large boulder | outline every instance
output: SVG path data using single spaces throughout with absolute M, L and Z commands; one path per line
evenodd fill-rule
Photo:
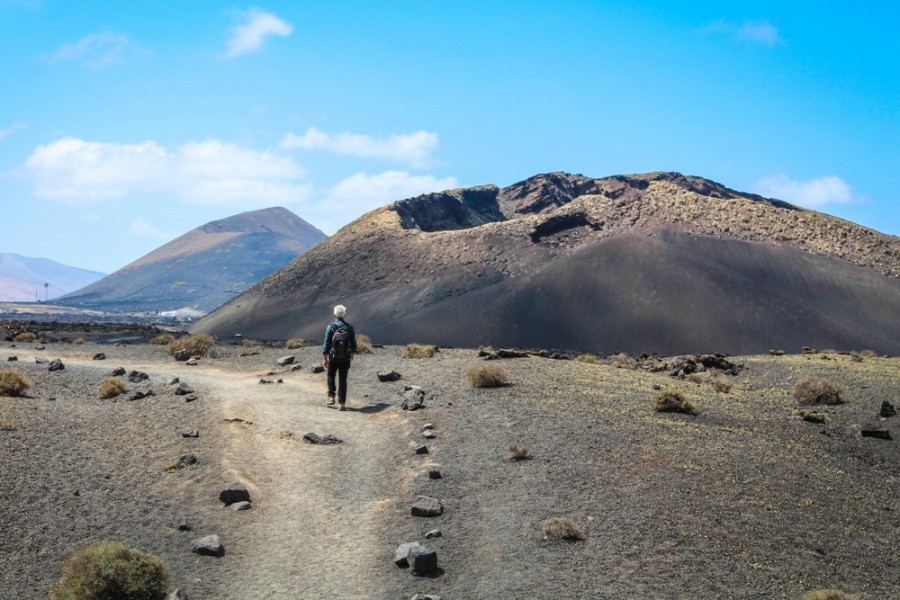
M 192 542 L 192 552 L 205 556 L 212 556 L 219 557 L 223 556 L 225 552 L 224 548 L 218 536 L 214 534 L 197 539 Z
M 277 364 L 280 366 L 285 366 L 293 364 L 297 358 L 293 355 L 288 355 L 277 359 Z
M 422 576 L 427 575 L 433 572 L 437 569 L 437 554 L 435 550 L 420 545 L 416 545 L 409 550 L 407 558 L 411 574 L 415 576 Z
M 411 512 L 412 516 L 431 517 L 441 516 L 443 509 L 441 501 L 435 498 L 421 495 L 416 498 L 416 499 L 411 508 Z
M 65 366 L 61 360 L 57 358 L 49 362 L 48 369 L 49 371 L 53 371 L 64 370 Z
M 401 406 L 402 410 L 408 410 L 413 411 L 422 407 L 425 397 L 425 392 L 421 387 L 412 385 L 406 385 Z

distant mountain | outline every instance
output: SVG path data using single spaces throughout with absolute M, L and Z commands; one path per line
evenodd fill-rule
M 275 207 L 239 214 L 225 219 L 214 221 L 190 231 L 99 281 L 56 300 L 57 304 L 113 312 L 158 312 L 189 308 L 205 313 L 219 306 L 262 278 L 288 264 L 299 255 L 326 238 L 325 234 L 285 208 Z
M 478 346 L 482 344 L 604 352 L 657 352 L 663 354 L 702 352 L 755 353 L 774 348 L 797 351 L 804 345 L 900 354 L 900 239 L 824 214 L 797 207 L 782 201 L 738 192 L 706 179 L 670 173 L 595 178 L 552 172 L 503 188 L 484 186 L 419 196 L 374 210 L 195 324 L 194 330 L 229 335 L 237 331 L 256 338 L 319 337 L 335 303 L 348 305 L 350 321 L 378 342 Z
M 103 273 L 67 266 L 45 258 L 32 258 L 10 253 L 0 253 L 0 301 L 23 302 L 51 299 L 85 286 L 104 277 Z

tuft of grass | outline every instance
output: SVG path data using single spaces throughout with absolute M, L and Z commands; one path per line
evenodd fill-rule
M 801 600 L 858 600 L 858 596 L 845 593 L 845 592 L 835 589 L 822 589 L 820 590 L 813 590 L 803 595 Z
M 163 471 L 167 473 L 173 472 L 177 470 L 181 467 L 181 463 L 180 459 L 171 460 L 163 465 Z
M 176 338 L 171 334 L 160 334 L 151 339 L 149 343 L 155 345 L 165 346 L 173 342 Z
M 851 361 L 856 362 L 863 362 L 863 356 L 859 353 L 855 352 L 851 352 L 849 356 L 850 356 Z
M 258 347 L 260 344 L 258 341 L 250 339 L 243 339 L 242 342 L 242 346 L 248 348 Z
M 126 385 L 120 378 L 111 376 L 103 379 L 98 389 L 97 397 L 101 399 L 106 399 L 113 398 L 124 393 L 127 389 Z
M 810 410 L 799 410 L 797 414 L 799 415 L 801 419 L 807 422 L 819 424 L 827 424 L 830 420 L 827 414 L 814 411 Z
M 877 355 L 874 351 L 867 349 L 860 352 L 861 356 L 865 358 L 873 358 L 877 356 Z
M 16 342 L 24 342 L 24 343 L 37 341 L 38 337 L 36 333 L 28 331 L 26 331 L 18 334 L 12 339 Z
M 527 448 L 515 442 L 510 442 L 507 449 L 512 460 L 524 460 L 529 458 L 529 453 Z
M 191 352 L 191 356 L 214 356 L 214 340 L 209 334 L 197 334 L 176 339 L 169 343 L 166 348 L 167 354 L 172 355 L 181 350 L 185 349 Z
M 433 345 L 428 345 L 412 343 L 404 347 L 403 356 L 405 358 L 416 359 L 433 357 L 437 351 L 437 347 Z
M 598 359 L 596 355 L 590 354 L 585 354 L 577 356 L 575 360 L 582 363 L 589 364 L 598 364 Z
M 492 388 L 506 386 L 509 382 L 509 374 L 503 367 L 496 365 L 482 365 L 469 369 L 466 373 L 468 379 L 473 388 Z
M 372 349 L 372 342 L 370 337 L 364 334 L 357 334 L 356 338 L 357 346 L 357 353 L 371 353 Z
M 11 396 L 15 397 L 20 396 L 34 383 L 24 373 L 17 369 L 2 369 L 0 372 L 0 396 Z
M 718 373 L 713 373 L 706 371 L 688 375 L 687 379 L 695 383 L 709 385 L 715 391 L 721 393 L 726 393 L 730 392 L 732 388 L 732 384 L 725 375 Z
M 168 581 L 165 565 L 155 555 L 128 548 L 119 542 L 104 541 L 79 549 L 62 563 L 63 576 L 50 590 L 50 600 L 104 600 L 114 598 L 118 600 L 158 600 L 165 597 Z
M 572 520 L 567 517 L 553 517 L 541 523 L 541 529 L 545 537 L 569 540 L 579 540 L 584 539 L 584 531 Z
M 680 392 L 667 390 L 660 393 L 654 401 L 654 409 L 658 412 L 677 412 L 687 414 L 696 414 L 696 410 L 692 402 L 686 398 L 684 394 Z
M 300 338 L 292 338 L 287 340 L 285 347 L 286 349 L 290 350 L 302 348 L 304 343 L 304 340 Z
M 625 353 L 620 353 L 610 356 L 611 365 L 617 368 L 628 369 L 634 369 L 637 363 L 634 358 Z
M 12 431 L 16 429 L 16 424 L 14 420 L 10 418 L 0 416 L 0 431 Z
M 840 396 L 844 389 L 838 384 L 825 378 L 807 377 L 796 383 L 790 392 L 800 405 L 827 404 L 841 404 L 843 401 Z

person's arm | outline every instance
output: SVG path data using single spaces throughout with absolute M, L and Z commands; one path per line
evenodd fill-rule
M 329 324 L 326 329 L 322 347 L 323 359 L 323 363 L 327 368 L 328 362 L 328 354 L 330 350 L 332 332 L 333 328 L 333 324 Z

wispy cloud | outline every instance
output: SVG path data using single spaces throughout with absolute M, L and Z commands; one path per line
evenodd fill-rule
M 175 238 L 179 234 L 162 230 L 153 225 L 149 219 L 142 215 L 135 218 L 129 226 L 128 230 L 130 234 L 139 237 L 144 238 L 164 240 L 170 240 Z
M 152 52 L 131 41 L 127 35 L 109 32 L 103 32 L 89 35 L 73 43 L 64 45 L 51 56 L 51 62 L 75 61 L 79 63 L 84 68 L 96 70 L 124 64 L 129 61 L 150 56 Z
M 784 43 L 778 28 L 766 19 L 745 20 L 740 23 L 730 22 L 722 20 L 716 21 L 701 29 L 701 33 L 724 36 L 736 41 L 772 47 Z
M 35 149 L 25 164 L 25 171 L 32 182 L 36 196 L 73 203 L 85 203 L 126 198 L 130 196 L 152 193 L 172 193 L 187 202 L 215 206 L 231 206 L 289 204 L 304 200 L 311 193 L 311 185 L 302 180 L 306 173 L 291 158 L 266 151 L 258 151 L 218 140 L 191 142 L 169 149 L 153 141 L 131 144 L 93 142 L 67 137 Z
M 786 174 L 778 174 L 758 180 L 752 187 L 752 191 L 761 195 L 785 200 L 808 208 L 817 208 L 830 204 L 846 204 L 856 200 L 850 185 L 839 177 L 831 175 L 803 181 L 790 179 Z
M 234 28 L 227 42 L 227 50 L 226 57 L 231 58 L 258 51 L 262 48 L 265 42 L 269 37 L 276 36 L 285 37 L 290 35 L 293 31 L 293 25 L 282 19 L 273 13 L 253 8 L 248 11 L 238 13 L 243 22 Z
M 16 123 L 4 128 L 0 128 L 0 140 L 6 137 L 19 130 L 24 129 L 26 125 L 22 123 Z
M 393 161 L 419 168 L 433 164 L 432 156 L 440 142 L 437 134 L 422 130 L 407 134 L 395 134 L 383 139 L 375 139 L 366 135 L 351 133 L 328 134 L 311 126 L 302 136 L 292 133 L 287 133 L 282 140 L 280 146 L 285 149 L 315 149 L 362 157 L 374 157 Z
M 392 170 L 370 176 L 360 172 L 341 181 L 330 190 L 329 195 L 330 200 L 353 205 L 365 211 L 394 201 L 408 198 L 426 193 L 441 191 L 457 187 L 457 181 L 454 177 L 440 178 L 429 175 L 412 175 L 408 172 Z

